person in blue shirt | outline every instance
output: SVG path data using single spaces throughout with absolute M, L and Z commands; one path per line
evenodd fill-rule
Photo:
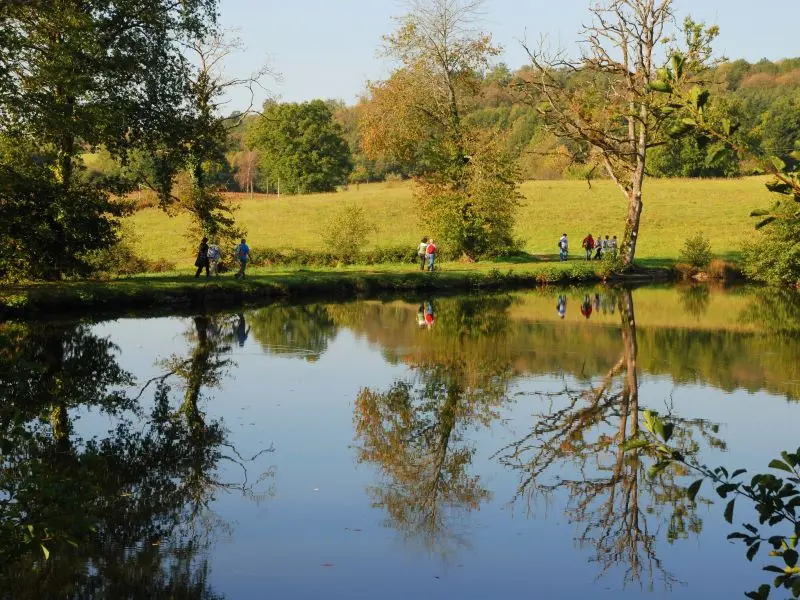
M 239 271 L 235 275 L 236 278 L 243 278 L 245 275 L 245 270 L 250 257 L 250 250 L 243 237 L 240 244 L 237 245 L 235 249 L 235 255 L 240 265 Z

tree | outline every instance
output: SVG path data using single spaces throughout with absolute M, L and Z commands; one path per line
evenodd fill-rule
M 553 132 L 560 137 L 587 143 L 598 152 L 609 175 L 621 190 L 628 204 L 621 254 L 624 264 L 629 266 L 634 261 L 643 203 L 643 185 L 646 174 L 647 154 L 650 149 L 663 144 L 667 138 L 665 129 L 673 112 L 664 98 L 650 87 L 658 75 L 659 45 L 671 40 L 670 33 L 673 16 L 673 0 L 606 0 L 591 9 L 592 23 L 582 31 L 584 53 L 579 61 L 571 61 L 559 54 L 549 56 L 524 46 L 534 66 L 530 78 L 521 88 L 528 101 L 540 110 Z M 717 34 L 716 27 L 706 28 L 687 19 L 684 26 L 687 46 L 686 59 L 678 66 L 687 80 L 702 74 L 709 60 L 711 42 Z
M 687 60 L 686 55 L 675 53 L 672 60 L 673 68 L 661 69 L 651 87 L 669 97 L 671 106 L 682 112 L 681 129 L 678 133 L 690 130 L 707 144 L 713 143 L 718 153 L 732 151 L 741 156 L 755 159 L 763 171 L 773 177 L 766 185 L 767 189 L 775 194 L 778 199 L 771 209 L 755 209 L 750 215 L 759 219 L 755 229 L 763 229 L 762 236 L 746 249 L 746 271 L 752 278 L 774 285 L 800 285 L 800 252 L 797 241 L 800 236 L 800 141 L 795 141 L 794 150 L 780 149 L 780 155 L 763 156 L 737 136 L 742 123 L 730 118 L 722 118 L 713 109 L 711 92 L 697 85 L 687 89 L 684 71 L 680 68 Z M 792 118 L 785 126 L 791 129 Z
M 258 152 L 253 150 L 246 149 L 238 152 L 234 155 L 233 161 L 233 165 L 237 170 L 235 176 L 236 181 L 240 189 L 248 193 L 252 196 L 255 185 L 258 179 L 258 166 L 260 162 L 260 157 Z
M 262 114 L 251 130 L 248 141 L 250 146 L 261 154 L 261 173 L 272 181 L 279 180 L 281 191 L 292 194 L 327 192 L 335 191 L 338 185 L 346 184 L 352 167 L 350 150 L 343 136 L 341 127 L 334 119 L 330 107 L 320 99 L 308 102 L 279 104 L 271 101 L 266 103 Z
M 465 120 L 465 115 L 475 103 L 481 88 L 481 77 L 491 58 L 499 53 L 489 36 L 475 31 L 473 24 L 482 2 L 478 0 L 412 0 L 410 13 L 403 17 L 398 32 L 386 37 L 386 53 L 402 64 L 388 80 L 370 84 L 370 101 L 365 105 L 361 144 L 370 158 L 385 158 L 413 166 L 416 177 L 415 195 L 426 222 L 454 253 L 462 253 L 470 258 L 506 252 L 513 246 L 514 211 L 519 201 L 516 168 L 495 133 L 483 130 Z
M 0 164 L 0 206 L 4 214 L 0 243 L 4 256 L 19 268 L 18 276 L 55 277 L 65 273 L 86 272 L 85 252 L 109 246 L 116 239 L 117 218 L 123 210 L 109 196 L 127 191 L 113 179 L 81 181 L 81 155 L 86 148 L 106 147 L 112 155 L 124 161 L 131 149 L 151 147 L 165 132 L 174 132 L 184 118 L 187 93 L 187 71 L 181 49 L 186 40 L 203 35 L 215 25 L 217 0 L 189 0 L 179 3 L 168 0 L 88 0 L 80 3 L 58 0 L 51 2 L 10 2 L 0 7 L 0 129 L 4 143 L 18 151 L 4 152 Z

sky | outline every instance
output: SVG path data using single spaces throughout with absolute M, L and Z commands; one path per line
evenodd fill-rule
M 230 59 L 227 70 L 237 76 L 253 72 L 267 62 L 282 78 L 265 82 L 270 92 L 280 100 L 288 102 L 335 98 L 352 105 L 364 90 L 367 81 L 386 79 L 393 64 L 380 55 L 382 36 L 394 30 L 397 24 L 394 18 L 407 12 L 403 0 L 221 0 L 221 25 L 241 38 L 246 50 Z M 753 63 L 761 58 L 776 59 L 800 56 L 800 44 L 796 29 L 800 19 L 800 0 L 674 0 L 679 21 L 689 14 L 696 20 L 719 25 L 721 32 L 715 44 L 716 53 L 731 59 L 743 58 Z M 537 42 L 544 35 L 552 45 L 574 50 L 581 24 L 588 21 L 588 7 L 597 0 L 486 0 L 480 27 L 505 49 L 498 59 L 514 69 L 527 63 L 520 39 Z M 229 108 L 242 110 L 249 102 L 249 93 L 239 91 L 231 94 Z M 256 100 L 260 104 L 267 95 L 262 93 Z

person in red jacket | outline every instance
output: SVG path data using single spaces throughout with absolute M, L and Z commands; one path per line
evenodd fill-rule
M 590 232 L 582 241 L 582 246 L 586 252 L 586 260 L 589 261 L 592 259 L 592 252 L 595 246 L 595 242 Z

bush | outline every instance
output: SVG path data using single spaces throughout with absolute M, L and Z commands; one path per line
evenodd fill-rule
M 683 249 L 681 250 L 680 257 L 682 261 L 699 268 L 704 268 L 708 266 L 713 257 L 709 240 L 702 231 L 697 233 L 685 241 Z
M 151 261 L 138 255 L 135 250 L 136 234 L 130 226 L 126 226 L 117 242 L 109 247 L 89 252 L 84 257 L 91 270 L 91 275 L 103 277 L 169 271 L 175 269 L 175 263 L 162 260 Z
M 790 202 L 780 208 L 776 214 L 776 220 L 763 228 L 758 240 L 745 247 L 744 273 L 752 279 L 776 286 L 800 286 L 800 226 L 800 207 L 796 203 Z
M 347 263 L 354 262 L 359 249 L 365 245 L 369 235 L 375 231 L 375 226 L 368 219 L 363 207 L 353 204 L 347 204 L 337 213 L 322 234 L 323 240 L 330 253 L 343 262 Z
M 602 259 L 596 268 L 596 273 L 604 280 L 622 273 L 624 269 L 624 264 L 622 259 L 619 254 L 615 255 L 607 251 L 602 257 Z

